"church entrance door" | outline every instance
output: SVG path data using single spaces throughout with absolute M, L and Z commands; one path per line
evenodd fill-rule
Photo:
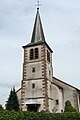
M 27 105 L 27 111 L 32 111 L 30 112 L 34 111 L 32 112 L 38 112 L 39 105 L 35 104 L 31 104 Z

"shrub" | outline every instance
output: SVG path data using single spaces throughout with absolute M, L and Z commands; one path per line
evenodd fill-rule
M 70 112 L 62 113 L 54 113 L 56 114 L 51 113 L 47 113 L 39 112 L 41 113 L 27 112 L 22 112 L 8 111 L 0 111 L 0 120 L 80 120 L 80 113 L 75 112 L 71 113 L 73 112 L 68 113 Z
M 65 103 L 65 111 L 63 112 L 77 112 L 75 108 L 74 109 L 71 103 L 68 99 Z

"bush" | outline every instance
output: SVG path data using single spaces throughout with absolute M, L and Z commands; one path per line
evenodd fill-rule
M 78 111 L 74 108 L 73 107 L 70 101 L 68 99 L 65 103 L 65 111 L 63 112 L 76 112 Z
M 0 120 L 80 120 L 80 113 L 74 112 L 72 112 L 68 113 L 70 112 L 66 113 L 54 113 L 56 114 L 50 113 L 46 113 L 40 112 L 42 113 L 27 112 L 22 112 L 8 111 L 0 111 Z

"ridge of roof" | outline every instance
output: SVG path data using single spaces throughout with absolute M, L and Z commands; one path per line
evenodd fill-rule
M 77 88 L 73 86 L 72 85 L 65 82 L 55 77 L 52 77 L 55 79 L 60 82 L 62 82 L 62 83 L 67 85 L 75 89 L 80 92 L 80 89 Z
M 19 88 L 16 92 L 16 93 L 20 91 L 22 88 Z

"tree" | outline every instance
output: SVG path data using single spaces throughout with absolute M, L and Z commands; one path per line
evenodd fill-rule
M 68 99 L 65 103 L 65 111 L 63 112 L 77 112 L 75 108 L 74 109 L 71 103 Z
M 1 104 L 0 105 L 0 110 L 4 110 Z
M 15 89 L 14 86 L 12 90 L 11 88 L 10 94 L 8 98 L 8 100 L 5 106 L 6 108 L 6 110 L 13 111 L 11 110 L 18 111 L 19 111 L 19 103 L 16 92 L 15 93 Z

